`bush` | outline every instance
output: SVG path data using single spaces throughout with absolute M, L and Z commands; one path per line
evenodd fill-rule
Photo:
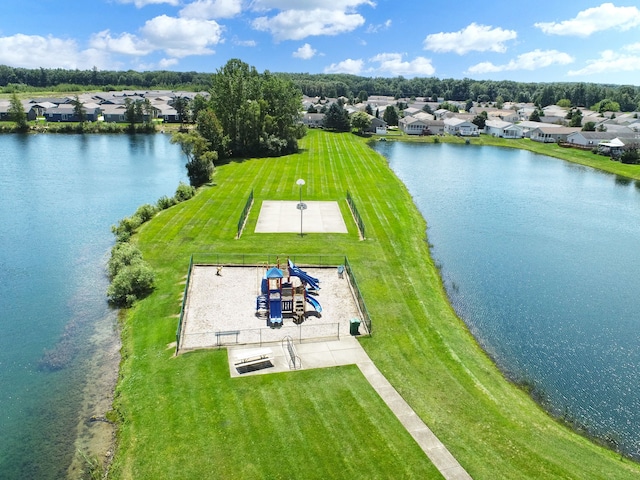
M 142 254 L 137 247 L 127 242 L 119 242 L 111 249 L 111 256 L 107 266 L 109 276 L 112 280 L 124 267 L 129 266 L 142 261 Z
M 111 305 L 118 307 L 130 307 L 139 299 L 143 298 L 152 292 L 154 287 L 155 276 L 152 270 L 144 261 L 140 260 L 131 265 L 124 266 L 115 276 L 107 290 L 107 296 Z
M 111 226 L 112 231 L 116 237 L 117 242 L 127 242 L 135 230 L 137 228 L 143 223 L 141 218 L 136 215 L 132 215 L 134 216 L 124 218 L 119 221 L 117 226 L 115 225 Z
M 176 204 L 176 202 L 175 198 L 171 197 L 172 198 L 165 196 L 160 197 L 157 202 L 157 206 L 160 210 L 164 210 Z
M 180 182 L 179 186 L 178 186 L 174 197 L 177 202 L 185 201 L 193 197 L 196 191 L 195 188 L 182 182 Z
M 134 215 L 140 217 L 142 223 L 143 223 L 153 218 L 158 211 L 158 207 L 150 204 L 144 204 L 137 209 Z

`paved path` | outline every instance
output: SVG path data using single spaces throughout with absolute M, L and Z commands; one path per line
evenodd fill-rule
M 355 337 L 347 336 L 335 341 L 304 343 L 295 345 L 296 352 L 301 361 L 301 369 L 307 369 L 356 364 L 365 377 L 440 472 L 446 480 L 471 480 L 470 476 L 381 373 L 368 356 Z M 236 368 L 234 363 L 241 350 L 253 349 L 257 346 L 228 347 L 229 366 L 232 377 L 264 374 L 290 371 L 288 353 L 279 343 L 262 346 L 271 349 L 271 367 L 246 370 Z
M 387 380 L 370 359 L 366 362 L 358 362 L 357 365 L 372 386 L 405 427 L 432 462 L 446 479 L 457 480 L 470 479 L 472 478 L 463 468 L 446 448 Z

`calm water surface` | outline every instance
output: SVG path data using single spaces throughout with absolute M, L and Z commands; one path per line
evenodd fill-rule
M 442 276 L 452 304 L 478 340 L 508 376 L 531 387 L 548 409 L 594 434 L 619 444 L 621 450 L 640 459 L 640 183 L 525 151 L 463 145 L 412 145 L 383 141 L 376 146 L 409 189 L 428 224 L 428 235 L 435 261 L 442 266 Z
M 108 284 L 104 274 L 104 267 L 113 238 L 109 228 L 120 219 L 131 214 L 143 203 L 153 203 L 163 195 L 172 196 L 179 182 L 186 181 L 184 163 L 179 150 L 166 136 L 85 135 L 0 135 L 0 322 L 0 479 L 63 479 L 74 454 L 74 443 L 84 387 L 87 381 L 87 362 L 102 343 L 91 341 L 97 327 L 114 324 L 114 312 L 107 307 L 104 293 Z

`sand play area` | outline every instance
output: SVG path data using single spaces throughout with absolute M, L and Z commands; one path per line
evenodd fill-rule
M 280 341 L 288 334 L 296 343 L 332 339 L 338 339 L 342 336 L 349 336 L 351 320 L 355 318 L 362 320 L 347 275 L 339 275 L 337 268 L 301 268 L 310 275 L 320 280 L 320 291 L 315 298 L 321 306 L 323 312 L 319 313 L 308 303 L 304 322 L 297 326 L 292 319 L 284 316 L 282 327 L 268 328 L 266 321 L 257 316 L 256 299 L 260 291 L 260 283 L 267 270 L 265 266 L 254 267 L 226 266 L 218 274 L 218 267 L 211 265 L 193 265 L 185 306 L 179 352 L 237 344 L 261 344 Z M 358 330 L 362 334 L 367 334 L 365 326 L 362 322 Z

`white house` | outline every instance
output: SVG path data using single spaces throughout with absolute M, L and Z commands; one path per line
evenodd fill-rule
M 463 136 L 478 136 L 479 134 L 477 125 L 473 124 L 472 122 L 457 118 L 445 118 L 444 121 L 444 131 L 449 134 Z
M 602 142 L 606 142 L 612 140 L 618 136 L 616 133 L 610 132 L 586 131 L 581 131 L 575 132 L 567 136 L 567 142 L 573 145 L 584 147 L 596 147 Z
M 411 116 L 407 116 L 399 119 L 398 124 L 400 130 L 409 135 L 418 135 L 422 134 L 427 127 L 425 121 L 419 119 Z
M 556 128 L 548 127 L 541 127 L 531 131 L 530 136 L 531 140 L 544 143 L 555 143 L 559 141 L 566 141 L 568 136 L 572 133 L 579 132 L 581 127 L 560 127 Z
M 495 137 L 506 138 L 522 138 L 522 130 L 516 127 L 513 123 L 505 121 L 499 120 L 488 120 L 485 122 L 485 126 L 484 130 L 485 134 L 491 135 Z

